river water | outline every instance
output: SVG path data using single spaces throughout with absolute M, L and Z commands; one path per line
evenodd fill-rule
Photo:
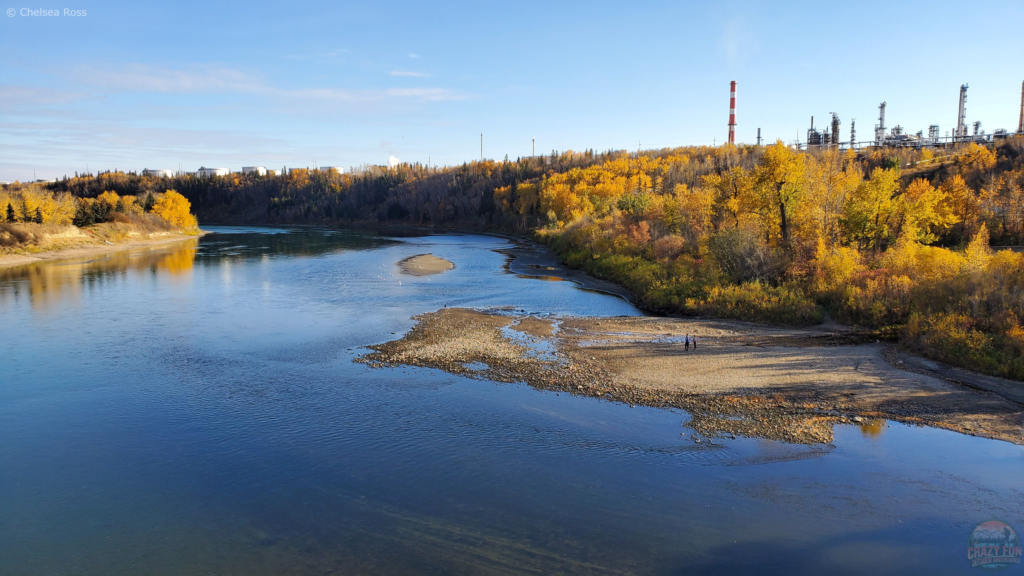
M 398 338 L 415 323 L 410 317 L 446 306 L 483 307 L 511 306 L 535 313 L 629 316 L 640 312 L 615 296 L 509 272 L 503 238 L 465 235 L 389 238 L 343 231 L 213 228 L 213 235 L 167 247 L 0 272 L 0 574 L 135 574 L 764 573 L 769 574 L 972 573 L 965 549 L 973 526 L 994 518 L 1024 531 L 1024 446 L 884 422 L 837 427 L 833 445 L 801 446 L 748 438 L 694 444 L 683 411 L 643 408 L 460 377 L 425 368 L 372 369 L 351 361 L 368 345 Z M 439 276 L 413 277 L 399 274 L 395 262 L 427 251 L 454 262 L 457 268 Z

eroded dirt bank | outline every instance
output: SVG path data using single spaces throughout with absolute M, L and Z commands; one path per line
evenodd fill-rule
M 32 250 L 0 251 L 0 269 L 13 268 L 44 261 L 89 257 L 114 252 L 145 247 L 148 248 L 203 237 L 204 231 L 197 234 L 188 234 L 175 231 L 163 231 L 144 233 L 127 232 L 120 234 L 97 234 L 90 230 L 83 231 L 73 226 L 66 226 L 59 234 L 52 234 L 38 245 L 32 246 Z
M 374 350 L 356 360 L 377 367 L 405 365 L 437 368 L 455 374 L 504 382 L 525 382 L 535 387 L 647 406 L 682 408 L 690 413 L 695 442 L 733 434 L 802 443 L 831 443 L 834 423 L 879 426 L 881 418 L 934 427 L 1024 444 L 1024 406 L 1010 396 L 969 388 L 933 375 L 910 371 L 887 344 L 863 341 L 856 333 L 840 330 L 772 328 L 731 321 L 636 317 L 594 318 L 553 318 L 532 316 L 509 309 L 484 312 L 465 309 L 446 309 L 416 317 L 418 324 L 401 339 L 370 347 Z M 697 335 L 698 348 L 685 351 L 682 340 L 685 335 Z M 1017 383 L 1002 383 L 1016 389 Z

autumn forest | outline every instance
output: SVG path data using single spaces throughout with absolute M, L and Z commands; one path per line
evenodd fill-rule
M 123 215 L 157 213 L 188 227 L 188 202 L 202 222 L 232 224 L 387 225 L 527 234 L 551 246 L 568 264 L 628 287 L 641 307 L 659 313 L 714 316 L 786 324 L 846 323 L 862 327 L 875 337 L 893 339 L 916 353 L 991 374 L 1024 380 L 1024 253 L 1003 247 L 1024 245 L 1024 138 L 1016 137 L 988 147 L 973 144 L 946 150 L 797 151 L 780 143 L 768 146 L 689 147 L 641 152 L 568 152 L 515 160 L 475 162 L 448 168 L 404 164 L 395 168 L 369 167 L 350 175 L 299 169 L 278 177 L 234 174 L 215 178 L 152 178 L 116 172 L 66 179 L 49 185 L 41 197 L 0 198 L 16 218 L 89 223 Z

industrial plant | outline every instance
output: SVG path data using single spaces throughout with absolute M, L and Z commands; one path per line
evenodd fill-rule
M 944 147 L 973 142 L 981 144 L 989 143 L 1015 135 L 1024 135 L 1024 82 L 1022 85 L 1019 122 L 1016 132 L 1010 132 L 1005 129 L 997 129 L 990 133 L 983 131 L 981 121 L 975 121 L 969 124 L 967 118 L 967 99 L 968 83 L 960 86 L 956 127 L 951 134 L 941 137 L 939 124 L 929 125 L 926 135 L 923 130 L 913 133 L 906 131 L 900 124 L 888 129 L 886 125 L 886 102 L 880 103 L 878 121 L 874 126 L 873 140 L 857 141 L 855 119 L 851 119 L 848 139 L 841 136 L 841 120 L 838 113 L 830 112 L 831 120 L 821 129 L 816 128 L 813 115 L 804 141 L 798 141 L 793 144 L 798 149 L 832 148 L 847 149 L 859 149 L 877 147 L 917 148 L 930 147 Z M 736 115 L 736 99 L 737 81 L 730 81 L 730 94 L 728 130 L 728 142 L 735 145 Z M 757 128 L 757 146 L 762 144 L 761 129 Z

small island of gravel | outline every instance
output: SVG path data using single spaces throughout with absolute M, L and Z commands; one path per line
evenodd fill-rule
M 454 268 L 454 264 L 447 260 L 437 257 L 432 254 L 427 253 L 413 256 L 403 259 L 397 263 L 403 273 L 415 276 L 425 276 L 443 273 Z

